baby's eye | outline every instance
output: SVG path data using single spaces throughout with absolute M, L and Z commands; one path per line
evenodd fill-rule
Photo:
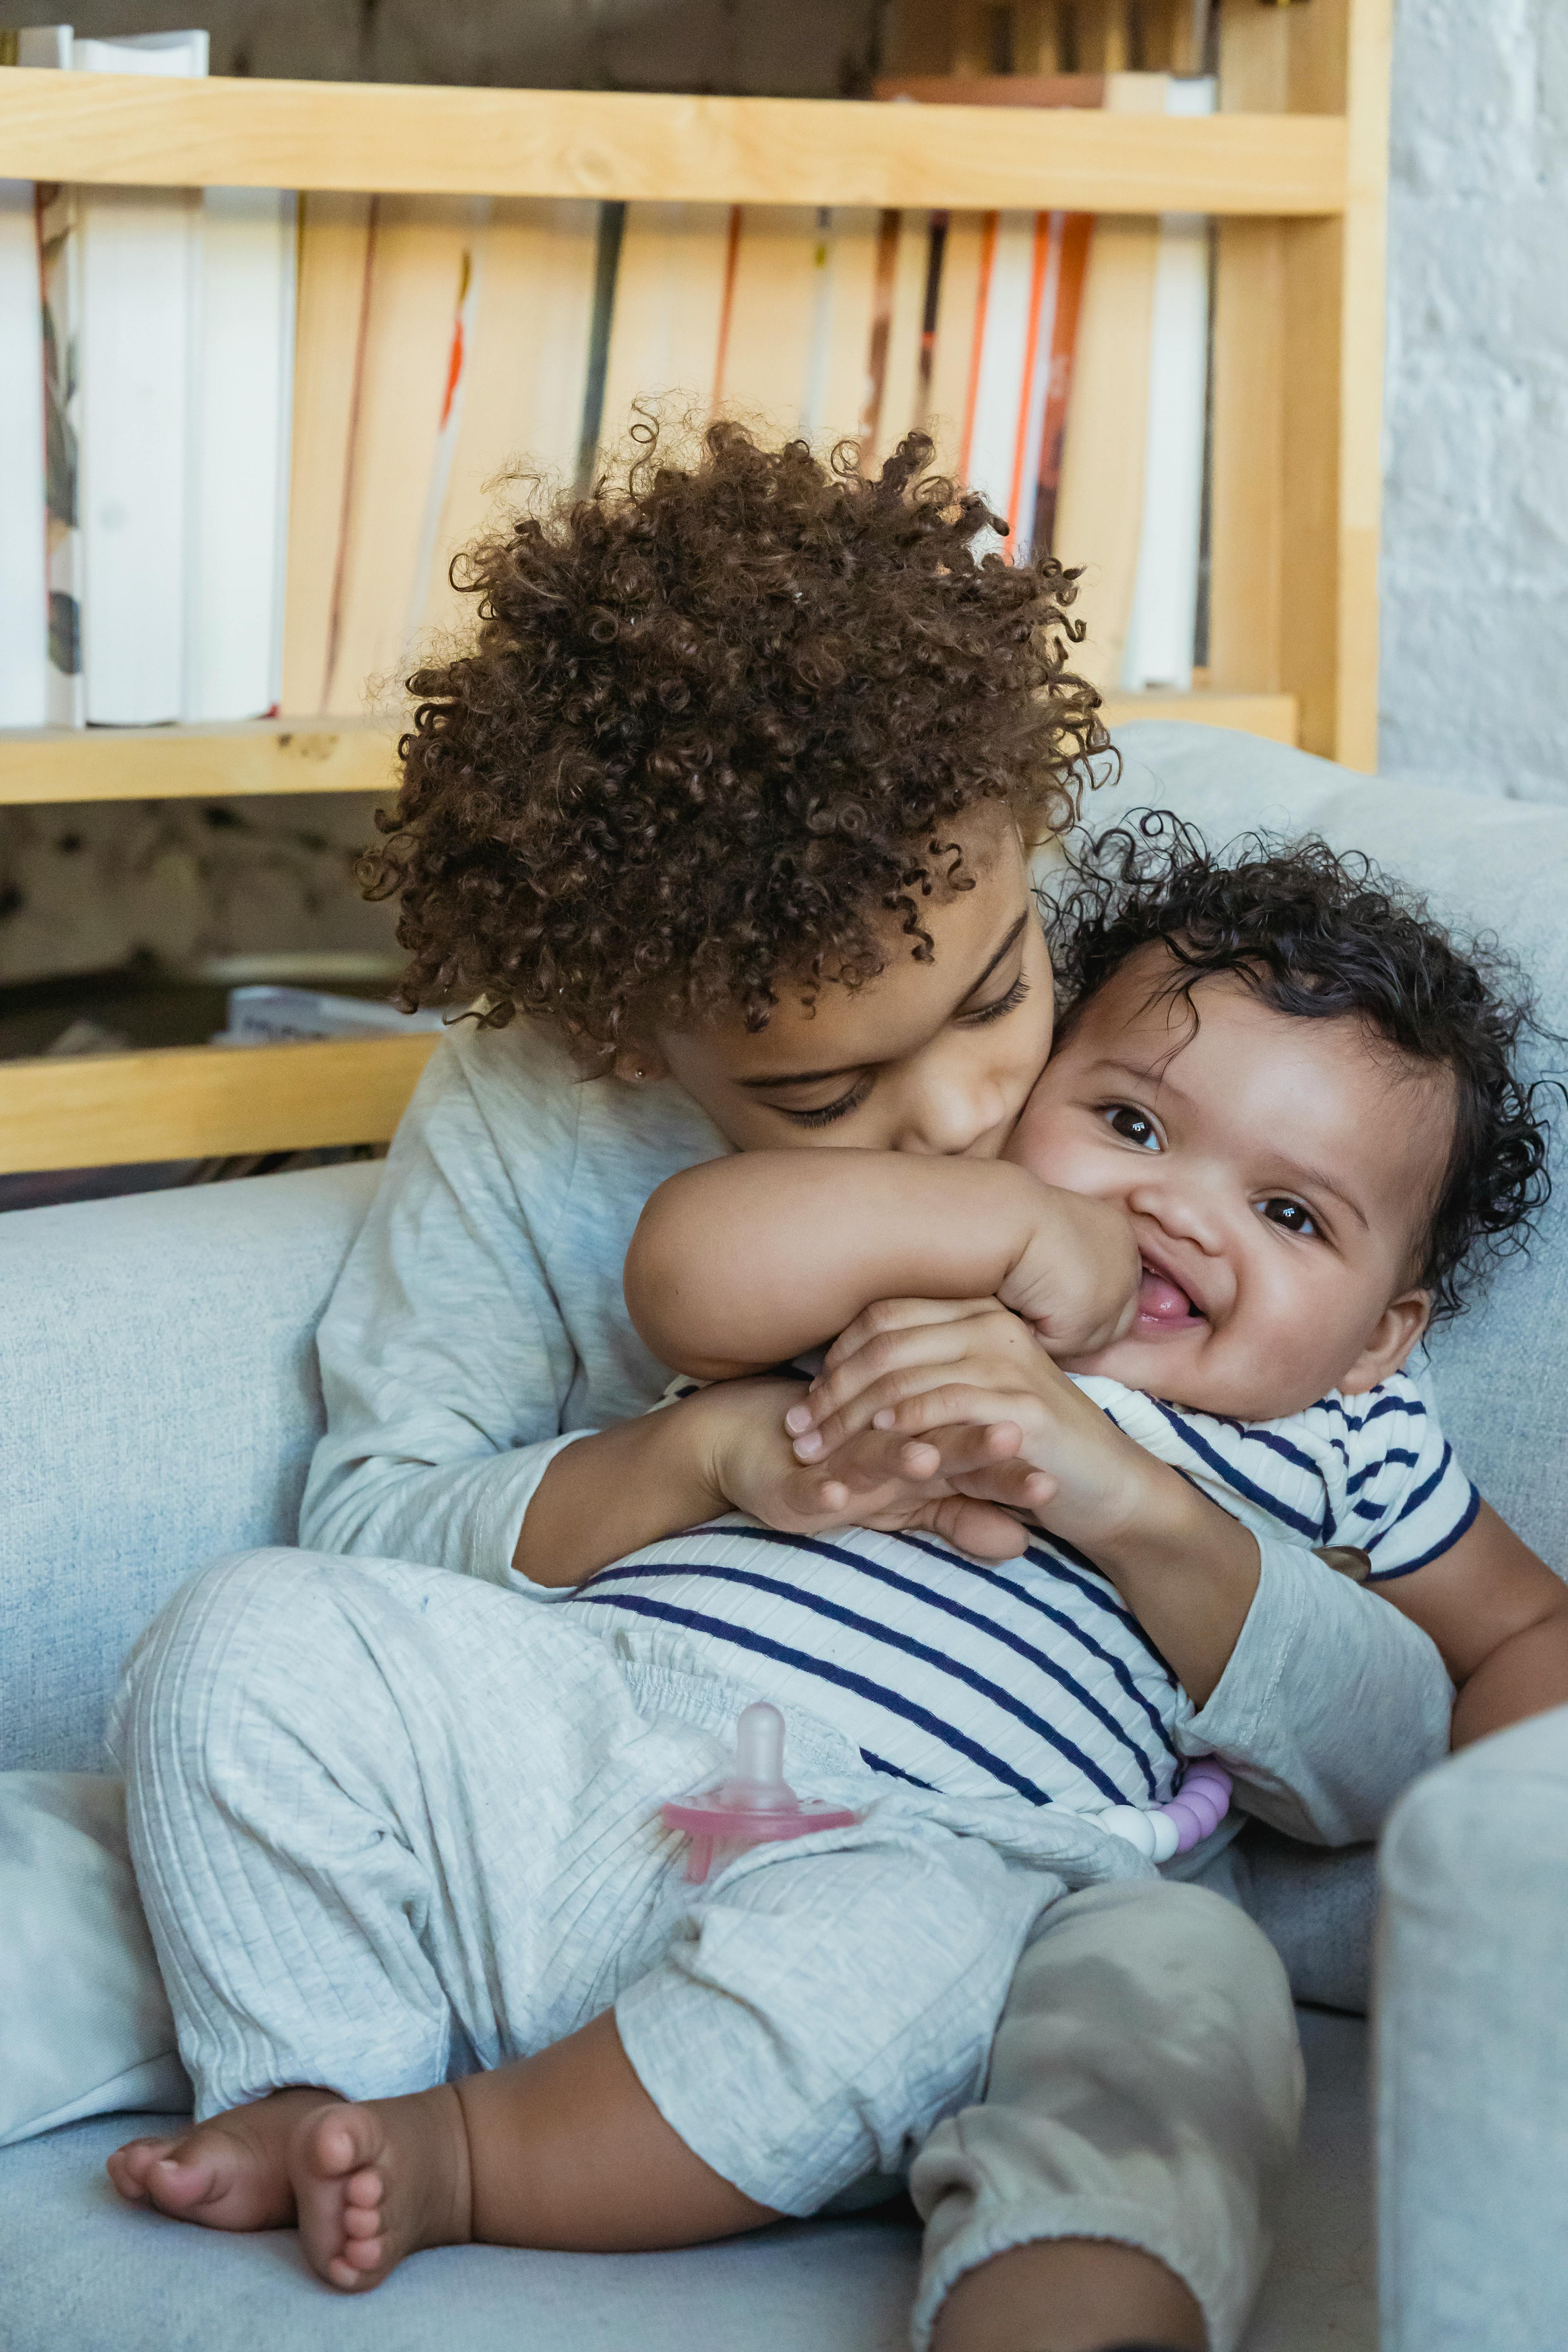
M 1159 1151 L 1162 1147 L 1157 1129 L 1150 1118 L 1132 1105 L 1116 1105 L 1109 1108 L 1104 1114 L 1107 1123 L 1122 1139 L 1150 1151 Z
M 1259 1213 L 1267 1220 L 1293 1234 L 1310 1237 L 1316 1237 L 1321 1230 L 1310 1214 L 1300 1202 L 1285 1197 L 1273 1197 L 1258 1203 Z

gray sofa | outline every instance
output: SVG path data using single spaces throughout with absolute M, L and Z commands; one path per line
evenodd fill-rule
M 0 1217 L 0 1770 L 100 1772 L 104 1709 L 123 1651 L 176 1581 L 216 1552 L 289 1538 L 319 1415 L 312 1329 L 378 1174 L 354 1167 Z M 1542 2352 L 1568 2342 L 1568 2018 L 1560 1958 L 1568 1924 L 1568 1709 L 1445 1765 L 1406 1801 L 1387 1843 L 1381 2057 L 1385 2344 L 1390 2352 Z M 118 2205 L 101 2174 L 104 2153 L 138 2126 L 121 2115 L 72 2123 L 0 2151 L 0 2345 L 5 2352 L 162 2352 L 242 2344 L 471 2352 L 729 2352 L 752 2341 L 799 2352 L 868 2352 L 902 2344 L 916 2242 L 907 2211 L 790 2226 L 716 2249 L 614 2259 L 467 2249 L 418 2256 L 372 2298 L 346 2304 L 313 2281 L 289 2233 L 222 2238 Z M 1124 731 L 1124 780 L 1089 812 L 1173 805 L 1220 841 L 1256 823 L 1361 845 L 1425 887 L 1461 927 L 1495 929 L 1535 972 L 1547 1020 L 1568 1030 L 1568 814 L 1379 783 L 1249 739 L 1150 722 Z M 1485 1490 L 1555 1566 L 1568 1566 L 1568 1456 L 1562 1423 L 1568 1360 L 1568 1223 L 1558 1205 L 1531 1265 L 1506 1270 L 1485 1304 L 1434 1348 L 1432 1375 L 1457 1448 Z M 1248 2352 L 1348 2352 L 1377 2343 L 1364 2027 L 1359 2019 L 1310 2011 L 1303 2019 L 1312 2087 L 1305 2141 Z

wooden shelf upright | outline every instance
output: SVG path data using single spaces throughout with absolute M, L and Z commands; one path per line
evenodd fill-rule
M 1248 728 L 1370 771 L 1376 761 L 1377 578 L 1388 88 L 1393 0 L 1216 0 L 1220 111 L 1199 119 L 1114 111 L 139 78 L 0 69 L 0 175 L 49 181 L 707 202 L 1208 214 L 1216 225 L 1212 461 L 1210 649 L 1206 689 L 1184 698 L 1110 698 L 1112 722 L 1141 709 Z M 368 722 L 290 715 L 243 727 L 0 731 L 0 803 L 389 789 L 390 735 Z M 1192 68 L 1189 0 L 894 0 L 884 66 L 891 74 Z M 239 1103 L 230 1055 L 140 1056 L 166 1113 L 132 1123 L 149 1156 L 215 1153 L 255 1148 L 257 1118 Z M 92 1109 L 85 1064 L 63 1075 L 0 1076 L 0 1171 L 123 1157 Z M 342 1083 L 342 1048 L 296 1048 L 268 1099 L 277 1147 L 321 1139 L 323 1103 Z M 401 1077 L 365 1089 L 366 1142 L 384 1139 L 396 1117 Z M 1163 52 L 1148 52 L 1149 24 L 1165 26 Z

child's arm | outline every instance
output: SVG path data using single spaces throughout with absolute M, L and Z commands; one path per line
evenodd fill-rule
M 1453 1722 L 1452 1746 L 1461 1748 L 1524 1717 L 1568 1703 L 1568 1588 L 1487 1504 L 1482 1503 L 1471 1526 L 1437 1559 L 1419 1570 L 1379 1582 L 1376 1590 L 1433 1638 L 1458 1690 Z
M 837 1150 L 746 1153 L 702 1164 L 668 1180 L 647 1203 L 626 1261 L 625 1293 L 634 1326 L 662 1362 L 714 1380 L 766 1368 L 831 1339 L 872 1301 L 901 1294 L 957 1299 L 995 1297 L 1028 1322 L 1053 1353 L 1088 1353 L 1121 1335 L 1133 1314 L 1141 1267 L 1130 1224 L 1117 1209 L 1040 1184 L 1024 1170 L 1002 1161 Z
M 1205 1513 L 1211 1541 L 1226 1514 L 1109 1423 L 1010 1318 L 909 1300 L 882 1302 L 841 1336 L 808 1400 L 813 1423 L 795 1440 L 797 1456 L 838 1469 L 857 1454 L 871 1475 L 881 1458 L 866 1436 L 879 1425 L 887 1434 L 889 1459 L 911 1476 L 943 1475 L 949 1447 L 968 1423 L 1009 1429 L 1015 1471 L 1027 1462 L 1045 1478 L 1029 1501 L 1040 1522 L 1080 1547 L 1109 1575 L 1200 1706 L 1224 1670 L 1250 1596 L 1243 1559 L 1252 1541 L 1234 1519 L 1208 1572 L 1194 1575 L 1195 1506 Z M 1484 1502 L 1467 1530 L 1428 1565 L 1377 1580 L 1374 1589 L 1432 1639 L 1458 1691 L 1451 1742 L 1458 1748 L 1526 1717 L 1568 1702 L 1568 1588 Z M 965 1481 L 977 1496 L 988 1492 L 984 1476 Z

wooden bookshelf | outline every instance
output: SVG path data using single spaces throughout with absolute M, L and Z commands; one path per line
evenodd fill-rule
M 185 80 L 9 69 L 0 89 L 0 164 L 8 175 L 128 184 L 282 186 L 300 189 L 768 204 L 1058 207 L 1100 212 L 1200 211 L 1221 215 L 1329 216 L 1342 213 L 1347 198 L 1347 123 L 1334 114 L 1129 120 L 1112 114 L 963 107 L 923 110 L 850 101 L 666 96 L 229 79 Z
M 1219 0 L 1220 113 L 1198 120 L 1108 111 L 132 78 L 0 70 L 0 174 L 146 185 L 249 184 L 326 191 L 858 205 L 1207 213 L 1216 222 L 1209 688 L 1190 696 L 1110 697 L 1106 715 L 1196 718 L 1292 742 L 1370 772 L 1376 761 L 1377 571 L 1390 0 L 1313 0 L 1300 7 Z M 384 1139 L 431 1045 L 412 1038 L 225 1054 L 199 1050 L 9 1066 L 0 1077 L 0 1171 Z M 389 789 L 394 767 L 389 729 L 370 719 L 290 718 L 239 727 L 0 733 L 0 804 Z M 1087 0 L 1066 12 L 1034 0 L 890 0 L 885 70 L 925 74 L 1194 68 L 1187 0 L 1163 0 L 1165 47 L 1134 58 L 1128 9 Z
M 0 806 L 353 792 L 390 795 L 396 790 L 396 729 L 378 721 L 279 720 L 219 725 L 125 729 L 0 730 Z M 1110 695 L 1104 700 L 1105 716 L 1112 728 L 1139 717 L 1195 720 L 1293 743 L 1297 739 L 1297 705 L 1289 694 L 1257 695 L 1200 691 L 1190 694 Z
M 12 1063 L 0 1069 L 0 1174 L 197 1159 L 285 1149 L 299 1150 L 385 1141 L 391 1135 L 437 1038 L 424 1031 L 403 1036 L 252 1047 L 181 1047 L 104 1056 L 65 1056 Z

